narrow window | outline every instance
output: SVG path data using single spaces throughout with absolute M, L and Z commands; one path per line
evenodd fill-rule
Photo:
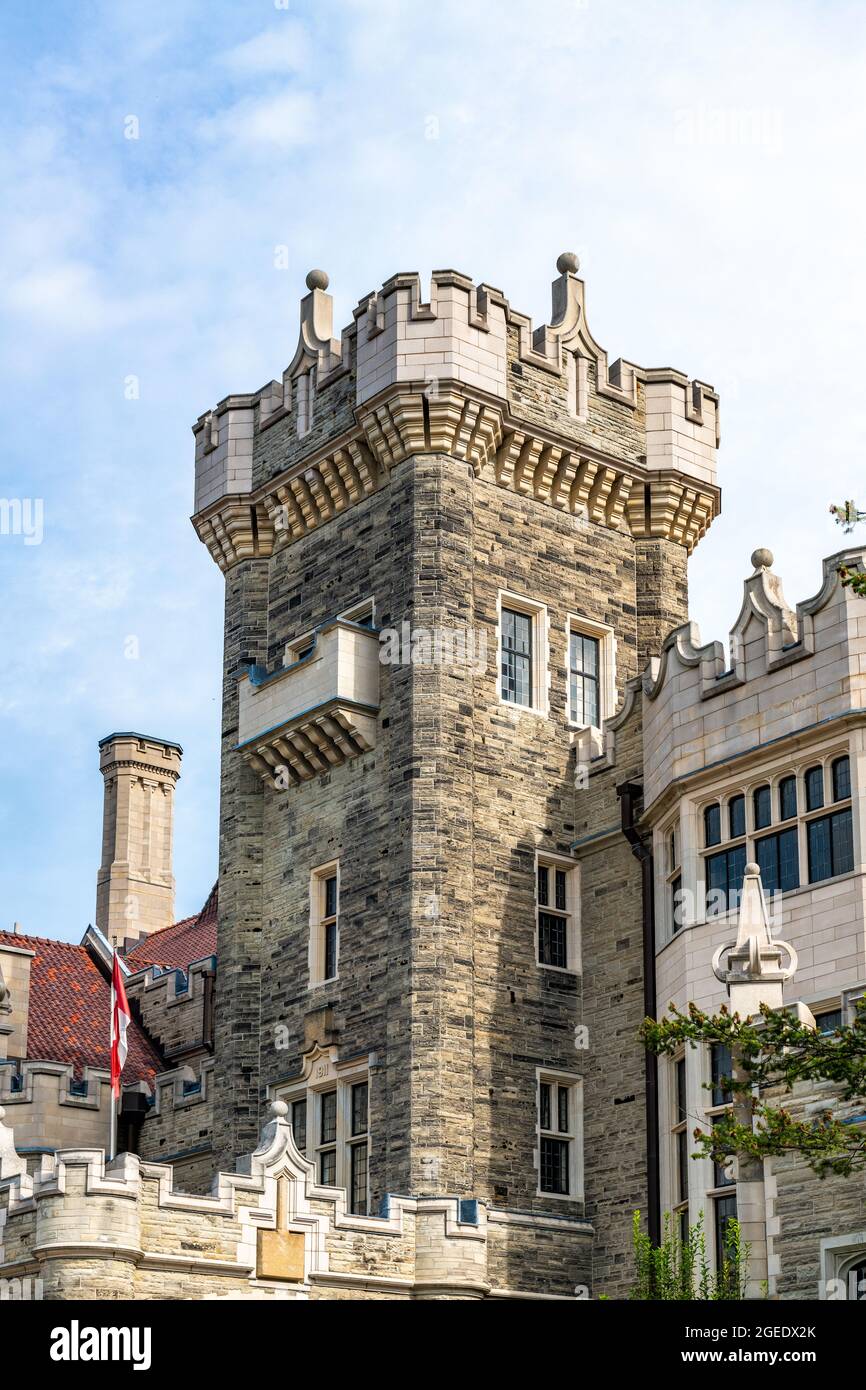
M 705 845 L 709 847 L 721 843 L 721 809 L 718 802 L 704 808 L 704 821 Z
M 823 775 L 823 766 L 817 766 L 808 770 L 805 775 L 806 805 L 807 812 L 822 808 L 824 804 Z
M 569 680 L 570 716 L 573 723 L 598 727 L 601 723 L 600 680 L 600 643 L 598 639 L 576 632 L 571 632 L 569 638 Z
M 671 894 L 672 926 L 674 933 L 678 932 L 683 924 L 682 877 L 679 875 L 671 881 Z
M 533 635 L 533 618 L 527 614 L 504 608 L 501 615 L 501 694 L 505 701 L 532 708 L 533 702 L 533 666 L 532 657 Z
M 540 966 L 569 970 L 577 969 L 576 891 L 573 882 L 573 869 L 553 861 L 538 860 L 536 876 L 536 914 L 537 960 Z
M 310 941 L 309 952 L 310 988 L 335 979 L 338 975 L 339 955 L 339 871 L 337 863 L 333 863 L 314 870 L 311 879 Z
M 307 1142 L 307 1099 L 293 1101 L 291 1108 L 291 1122 L 295 1146 L 301 1154 L 306 1154 Z
M 350 1156 L 349 1191 L 351 1211 L 356 1214 L 368 1214 L 368 1082 L 362 1082 L 351 1085 L 350 1102 L 351 1108 L 349 1150 Z
M 317 1148 L 318 1154 L 319 1182 L 327 1186 L 336 1186 L 337 1150 L 336 1146 L 337 1134 L 337 1091 L 323 1092 L 319 1097 L 320 1113 L 319 1142 Z
M 797 815 L 797 789 L 795 776 L 788 776 L 781 779 L 779 786 L 779 816 L 782 821 L 790 819 Z
M 676 1203 L 687 1203 L 689 1190 L 689 1140 L 688 1125 L 686 1063 L 685 1058 L 681 1057 L 674 1062 L 674 1105 L 672 1129 L 674 1140 L 676 1167 L 674 1186 L 674 1198 Z M 686 1204 L 685 1215 L 687 1221 L 688 1209 Z M 680 1210 L 679 1217 L 684 1214 Z
M 538 1092 L 539 1148 L 539 1187 L 541 1192 L 562 1196 L 572 1195 L 575 1184 L 574 1168 L 576 1163 L 577 1085 L 552 1078 L 540 1080 Z
M 833 797 L 834 802 L 848 799 L 851 795 L 850 768 L 850 763 L 848 755 L 835 759 L 832 765 L 832 775 Z
M 746 832 L 745 801 L 744 795 L 740 794 L 731 799 L 728 806 L 729 822 L 729 832 L 730 838 L 738 838 L 744 836 Z
M 732 1061 L 730 1048 L 725 1044 L 714 1042 L 711 1046 L 711 1066 L 712 1106 L 719 1106 L 731 1103 L 732 1095 L 728 1084 L 731 1078 Z
M 717 1272 L 721 1273 L 724 1263 L 732 1261 L 733 1253 L 731 1222 L 737 1218 L 737 1204 L 735 1195 L 714 1198 L 714 1225 L 716 1262 Z
M 771 790 L 768 784 L 755 789 L 753 796 L 754 828 L 758 830 L 768 827 L 771 823 Z

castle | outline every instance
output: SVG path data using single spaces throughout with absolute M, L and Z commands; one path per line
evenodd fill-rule
M 114 945 L 123 953 L 136 1030 L 122 1113 L 122 1154 L 105 1163 L 107 1074 L 95 1044 L 30 1025 L 48 994 L 50 943 L 0 933 L 0 1277 L 41 1277 L 47 1297 L 565 1299 L 629 1292 L 632 1210 L 705 1219 L 716 1256 L 738 1196 L 727 1174 L 687 1158 L 689 1118 L 723 1111 L 727 1098 L 701 1086 L 722 1073 L 724 1059 L 699 1053 L 657 1065 L 638 1041 L 640 1021 L 672 1000 L 713 1005 L 725 998 L 712 956 L 731 937 L 745 865 L 755 856 L 801 967 L 791 988 L 820 1021 L 845 1014 L 864 986 L 863 837 L 859 814 L 865 602 L 840 585 L 834 556 L 817 598 L 790 612 L 766 551 L 756 552 L 727 667 L 720 644 L 702 647 L 688 618 L 686 560 L 717 513 L 718 396 L 705 382 L 607 357 L 589 331 L 575 256 L 558 258 L 550 323 L 537 329 L 498 290 L 453 271 L 434 272 L 427 303 L 416 275 L 399 274 L 362 300 L 337 339 L 325 273 L 309 273 L 296 353 L 282 376 L 253 394 L 228 396 L 195 423 L 195 529 L 226 578 L 218 888 L 197 917 L 174 925 L 170 817 L 182 750 L 139 733 L 111 734 L 100 747 L 106 794 L 96 919 L 68 970 L 92 972 L 95 999 Z M 805 1175 L 781 1160 L 749 1197 L 749 1216 L 770 1294 L 813 1298 L 858 1285 L 866 1249 L 860 1184 L 828 1179 L 808 1230 L 798 1217 Z

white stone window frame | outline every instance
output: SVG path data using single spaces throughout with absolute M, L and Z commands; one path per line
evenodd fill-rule
M 819 1287 L 819 1300 L 850 1301 L 850 1277 L 854 1267 L 866 1259 L 866 1229 L 837 1236 L 822 1239 L 820 1243 L 820 1255 L 821 1275 Z M 845 1299 L 840 1299 L 839 1295 L 844 1289 Z
M 287 1103 L 290 1117 L 294 1102 L 306 1101 L 306 1147 L 301 1153 L 315 1168 L 314 1182 L 321 1187 L 319 1154 L 323 1149 L 334 1147 L 336 1152 L 335 1182 L 332 1186 L 345 1189 L 347 1210 L 351 1207 L 351 1149 L 361 1143 L 367 1144 L 367 1180 L 366 1203 L 368 1215 L 370 1211 L 370 1179 L 372 1140 L 370 1124 L 371 1102 L 371 1073 L 367 1057 L 352 1065 L 339 1064 L 338 1073 L 332 1062 L 313 1063 L 309 1079 L 278 1089 L 275 1093 L 276 1098 Z M 352 1136 L 352 1087 L 362 1083 L 367 1085 L 367 1130 L 365 1136 Z M 333 1146 L 320 1144 L 322 1097 L 336 1091 L 336 1138 Z M 323 1075 L 317 1076 L 317 1071 L 323 1071 Z
M 536 1145 L 534 1155 L 537 1182 L 536 1197 L 561 1202 L 584 1202 L 584 1166 L 583 1143 L 584 1124 L 583 1109 L 583 1077 L 577 1074 L 542 1067 L 536 1069 Z M 544 1192 L 541 1187 L 541 1136 L 567 1140 L 568 1144 L 569 1193 Z M 570 1091 L 569 1106 L 569 1131 L 566 1135 L 561 1132 L 541 1129 L 540 1097 L 542 1084 L 567 1087 Z
M 568 613 L 566 621 L 565 673 L 566 677 L 566 710 L 568 727 L 573 729 L 590 728 L 600 728 L 616 711 L 616 646 L 615 631 L 610 625 L 599 623 L 576 614 Z M 572 633 L 596 639 L 599 645 L 599 724 L 594 726 L 579 722 L 572 716 L 571 695 L 570 640 Z
M 670 1058 L 667 1074 L 667 1097 L 669 1152 L 669 1184 L 670 1210 L 678 1232 L 680 1218 L 684 1213 L 688 1223 L 690 1218 L 690 1199 L 693 1185 L 691 1180 L 692 1172 L 696 1170 L 696 1163 L 690 1158 L 691 1146 L 687 1144 L 686 1163 L 686 1197 L 682 1198 L 679 1191 L 679 1154 L 678 1135 L 684 1132 L 689 1139 L 691 1127 L 689 1104 L 689 1061 L 687 1049 L 683 1048 Z M 680 1064 L 684 1066 L 686 1111 L 684 1115 L 680 1117 L 678 1100 L 677 1073 Z
M 309 891 L 308 989 L 311 990 L 336 983 L 339 978 L 341 908 L 341 880 L 339 859 L 333 859 L 312 869 L 310 874 Z M 324 911 L 325 881 L 332 877 L 336 877 L 335 972 L 330 978 L 324 975 L 326 951 L 325 923 L 330 920 Z
M 520 594 L 499 589 L 497 601 L 497 662 L 496 683 L 499 705 L 517 714 L 529 714 L 544 718 L 548 717 L 550 676 L 549 667 L 549 623 L 547 605 Z M 532 627 L 532 705 L 519 704 L 505 699 L 502 692 L 502 613 L 503 609 L 523 614 L 531 619 Z
M 719 1199 L 737 1195 L 736 1181 L 718 1186 L 715 1181 L 715 1163 L 710 1157 L 703 1156 L 697 1160 L 690 1160 L 705 1193 L 703 1202 L 705 1231 L 713 1262 L 717 1260 L 719 1253 L 716 1248 L 715 1202 Z M 706 1087 L 712 1084 L 712 1044 L 699 1048 L 702 1087 L 701 1092 L 703 1099 L 701 1128 L 708 1132 L 711 1130 L 714 1118 L 732 1113 L 733 1100 L 717 1105 L 713 1103 L 711 1090 Z M 735 1176 L 735 1160 L 731 1159 L 726 1166 L 730 1175 Z
M 673 918 L 673 885 L 678 877 L 680 881 L 680 891 L 684 893 L 686 889 L 683 864 L 680 813 L 678 808 L 676 814 L 668 819 L 659 826 L 657 844 L 657 863 L 660 867 L 656 881 L 662 889 L 664 905 L 663 910 L 657 914 L 663 937 L 663 944 L 681 935 L 689 923 L 687 919 L 682 921 L 680 926 L 675 932 Z M 671 855 L 671 842 L 673 838 L 675 852 Z
M 563 975 L 578 976 L 582 973 L 580 906 L 580 864 L 574 859 L 537 848 L 535 856 L 534 878 L 535 920 L 535 961 L 538 969 Z M 566 959 L 575 963 L 564 967 L 542 963 L 540 959 L 540 939 L 539 912 L 549 910 L 555 915 L 566 917 Z M 544 907 L 538 902 L 538 871 L 539 867 L 548 867 L 553 870 L 554 896 L 555 901 L 555 869 L 565 870 L 566 875 L 566 908 L 565 913 L 551 905 Z

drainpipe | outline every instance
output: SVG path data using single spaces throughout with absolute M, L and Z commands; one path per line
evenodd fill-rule
M 641 868 L 642 890 L 642 920 L 644 1016 L 656 1018 L 656 980 L 654 926 L 654 882 L 652 850 L 637 828 L 638 807 L 644 797 L 641 783 L 625 782 L 615 788 L 621 804 L 621 830 Z M 661 1243 L 661 1219 L 659 1158 L 658 1058 L 648 1051 L 645 1062 L 645 1115 L 647 1148 L 648 1234 L 655 1246 Z

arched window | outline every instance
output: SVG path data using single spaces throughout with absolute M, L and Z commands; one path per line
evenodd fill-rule
M 771 791 L 769 785 L 765 785 L 754 790 L 753 797 L 754 823 L 755 829 L 763 829 L 771 824 Z
M 782 821 L 790 819 L 797 815 L 797 789 L 795 776 L 788 776 L 781 779 L 779 783 L 779 816 Z
M 719 803 L 714 803 L 704 808 L 704 820 L 705 842 L 707 846 L 715 845 L 721 843 L 721 809 Z
M 807 812 L 819 809 L 824 806 L 823 766 L 817 766 L 809 769 L 805 774 L 806 806 Z
M 746 832 L 745 815 L 745 797 L 741 794 L 732 797 L 728 804 L 729 826 L 729 832 L 730 838 L 738 838 L 744 836 Z
M 850 767 L 849 757 L 847 755 L 835 759 L 832 764 L 832 785 L 834 802 L 847 799 L 851 796 Z

